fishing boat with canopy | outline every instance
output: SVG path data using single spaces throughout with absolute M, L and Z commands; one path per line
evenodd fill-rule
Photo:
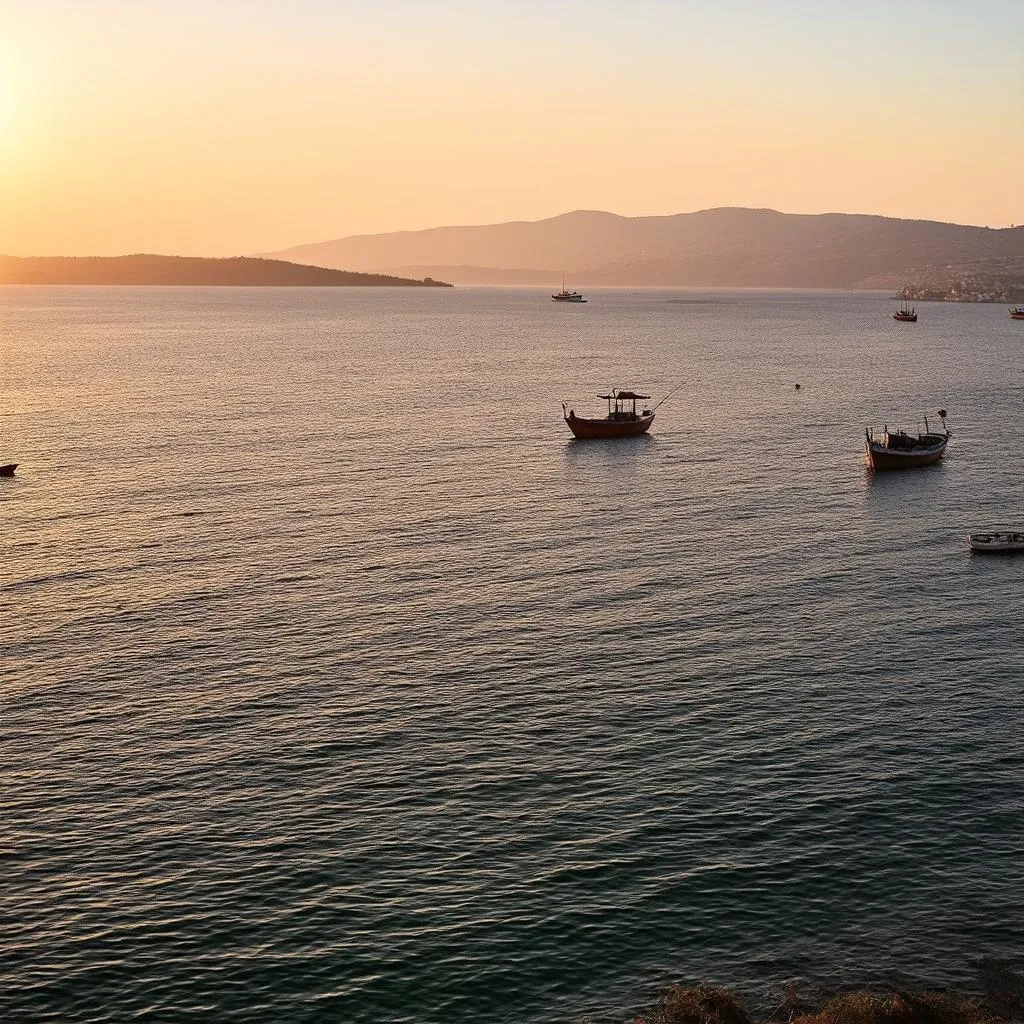
M 608 403 L 606 417 L 579 417 L 572 408 L 568 408 L 566 402 L 562 403 L 564 420 L 575 437 L 582 439 L 609 439 L 631 437 L 646 433 L 653 423 L 656 409 L 681 387 L 681 382 L 654 406 L 649 408 L 646 404 L 651 396 L 629 390 L 614 388 L 607 394 L 596 396 Z M 638 413 L 637 402 L 644 403 Z

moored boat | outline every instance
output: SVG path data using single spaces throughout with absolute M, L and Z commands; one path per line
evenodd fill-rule
M 5 465 L 0 465 L 0 477 L 13 477 L 18 464 L 7 464 Z
M 1024 320 L 1024 305 L 1008 309 L 1011 319 L 1018 320 Z
M 891 430 L 886 426 L 881 438 L 876 438 L 872 428 L 865 429 L 867 459 L 872 470 L 894 470 L 921 467 L 937 463 L 943 456 L 952 433 L 946 426 L 945 419 L 946 413 L 944 409 L 938 412 L 943 425 L 943 432 L 931 431 L 925 416 L 925 430 L 914 435 L 900 429 Z
M 975 531 L 968 534 L 968 542 L 972 551 L 982 553 L 1003 553 L 1024 552 L 1024 530 L 1012 531 L 1008 530 Z
M 557 302 L 584 303 L 588 301 L 581 293 L 574 291 L 567 291 L 565 287 L 565 277 L 563 272 L 562 279 L 562 286 L 561 291 L 552 295 L 552 300 Z
M 626 390 L 613 389 L 609 394 L 597 396 L 608 402 L 608 412 L 605 417 L 595 418 L 578 417 L 572 409 L 566 409 L 566 403 L 562 403 L 564 420 L 575 437 L 582 439 L 610 439 L 636 436 L 647 432 L 653 423 L 655 412 L 644 405 L 639 413 L 636 408 L 637 401 L 645 402 L 651 397 Z
M 893 314 L 893 319 L 902 322 L 917 322 L 917 315 L 915 307 L 911 306 L 906 296 L 904 296 L 900 309 Z

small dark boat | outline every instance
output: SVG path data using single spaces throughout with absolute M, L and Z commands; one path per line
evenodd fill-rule
M 13 477 L 18 464 L 8 464 L 0 466 L 0 477 Z
M 1011 319 L 1018 320 L 1024 320 L 1024 306 L 1019 306 L 1014 308 L 1010 308 L 1008 311 Z
M 577 416 L 572 409 L 566 409 L 566 404 L 562 403 L 564 420 L 575 437 L 583 439 L 606 439 L 630 437 L 646 433 L 653 423 L 655 411 L 644 406 L 638 414 L 636 407 L 638 401 L 646 401 L 651 397 L 624 390 L 612 389 L 610 394 L 597 396 L 608 402 L 608 415 L 600 418 L 585 418 Z
M 927 466 L 938 462 L 943 456 L 952 433 L 945 425 L 946 410 L 938 410 L 943 426 L 943 432 L 932 432 L 925 416 L 925 431 L 913 435 L 901 430 L 890 431 L 887 426 L 880 440 L 876 439 L 871 428 L 865 430 L 868 463 L 873 470 L 894 470 Z
M 908 299 L 904 297 L 900 310 L 893 314 L 893 319 L 902 322 L 917 322 L 916 308 L 910 305 Z

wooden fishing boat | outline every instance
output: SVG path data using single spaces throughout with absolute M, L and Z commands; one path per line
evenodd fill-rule
M 876 438 L 872 428 L 865 428 L 867 458 L 870 466 L 875 471 L 895 470 L 920 467 L 937 463 L 943 456 L 952 433 L 945 425 L 946 410 L 938 410 L 943 426 L 942 432 L 932 432 L 925 416 L 925 430 L 914 435 L 899 429 L 892 431 L 886 426 L 881 438 Z
M 1014 308 L 1010 308 L 1008 311 L 1011 319 L 1018 320 L 1024 320 L 1024 306 L 1019 306 Z
M 1011 531 L 1007 530 L 993 530 L 995 531 L 973 532 L 968 534 L 968 542 L 972 552 L 987 553 L 1007 553 L 1024 552 L 1024 530 Z
M 13 477 L 18 464 L 8 464 L 0 466 L 0 477 Z
M 610 394 L 597 396 L 608 402 L 608 414 L 603 418 L 586 418 L 577 416 L 573 409 L 566 409 L 566 403 L 562 403 L 564 420 L 575 437 L 583 439 L 607 439 L 631 437 L 646 433 L 653 423 L 655 411 L 644 406 L 639 413 L 636 407 L 638 401 L 646 402 L 650 396 L 613 388 Z
M 908 299 L 905 296 L 899 310 L 893 314 L 893 319 L 902 322 L 917 322 L 918 319 L 915 307 L 911 306 Z
M 587 301 L 580 292 L 566 290 L 565 285 L 565 277 L 563 272 L 562 279 L 562 287 L 559 293 L 553 293 L 551 297 L 553 301 L 567 303 L 586 303 Z

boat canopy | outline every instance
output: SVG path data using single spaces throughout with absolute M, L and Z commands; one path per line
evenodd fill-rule
M 620 391 L 616 393 L 607 395 L 598 395 L 599 398 L 605 400 L 624 400 L 628 401 L 635 400 L 647 400 L 652 396 L 639 394 L 628 391 Z

